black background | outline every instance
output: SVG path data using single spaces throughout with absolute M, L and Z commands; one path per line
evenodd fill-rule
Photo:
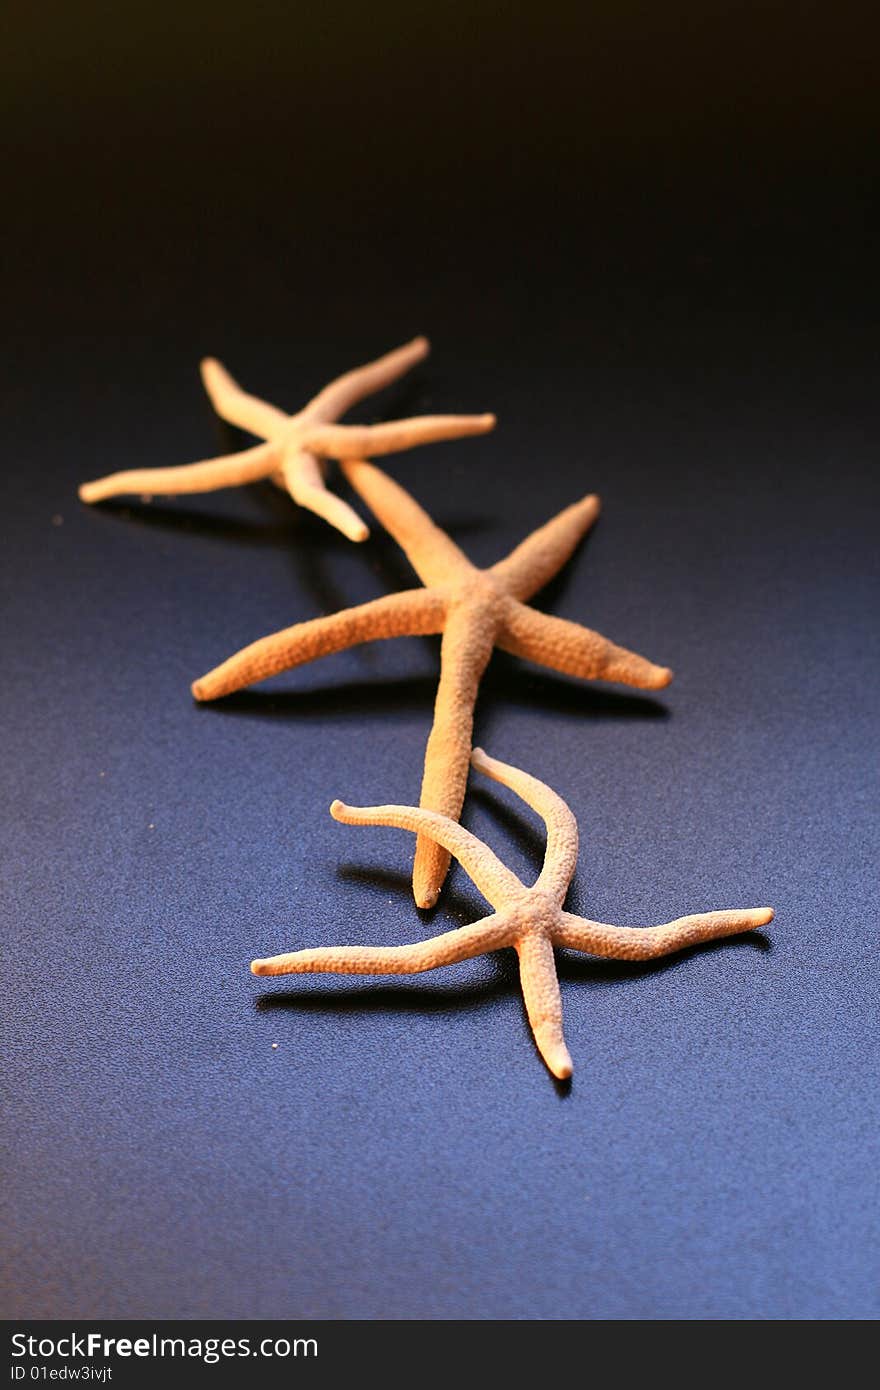
M 2 53 L 4 390 L 2 684 L 4 1020 L 4 1311 L 8 1317 L 477 1318 L 865 1318 L 878 1314 L 876 809 L 878 322 L 874 193 L 878 107 L 867 7 L 710 4 L 487 5 L 9 5 Z M 458 869 L 432 917 L 412 907 L 406 834 L 334 826 L 327 804 L 415 800 L 436 677 L 436 641 L 383 643 L 326 660 L 210 708 L 192 704 L 188 682 L 266 631 L 409 584 L 406 562 L 381 531 L 357 548 L 267 485 L 211 495 L 84 508 L 76 484 L 119 468 L 187 462 L 246 442 L 214 418 L 198 384 L 198 358 L 216 353 L 251 390 L 293 410 L 330 377 L 424 331 L 435 351 L 410 379 L 354 414 L 364 420 L 422 411 L 497 410 L 495 435 L 393 457 L 386 464 L 479 563 L 490 563 L 561 506 L 594 489 L 605 504 L 595 533 L 538 602 L 676 669 L 675 683 L 656 699 L 554 677 L 496 655 L 480 696 L 476 736 L 491 752 L 541 775 L 572 803 L 583 837 L 573 910 L 631 925 L 721 906 L 775 905 L 767 932 L 648 966 L 560 961 L 573 1085 L 556 1087 L 531 1044 L 511 958 L 486 958 L 409 981 L 251 978 L 250 957 L 315 943 L 406 941 L 477 917 L 481 900 Z M 543 842 L 533 819 L 505 792 L 473 788 L 463 818 L 521 874 L 537 871 Z

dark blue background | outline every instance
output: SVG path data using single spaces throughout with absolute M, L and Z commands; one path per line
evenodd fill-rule
M 8 334 L 2 496 L 4 1112 L 3 1311 L 7 1317 L 847 1319 L 878 1315 L 876 766 L 878 449 L 876 228 L 869 204 L 877 111 L 857 19 L 810 16 L 796 39 L 782 10 L 595 7 L 497 14 L 480 4 L 451 10 L 261 7 L 245 20 L 214 5 L 16 16 L 1 90 L 15 145 L 7 162 L 3 302 Z M 416 800 L 438 664 L 434 639 L 364 646 L 208 708 L 191 702 L 189 681 L 262 633 L 411 583 L 405 560 L 384 535 L 356 548 L 270 487 L 89 509 L 76 502 L 77 482 L 117 469 L 189 461 L 245 442 L 213 417 L 198 385 L 198 357 L 215 352 L 256 393 L 294 409 L 331 376 L 422 331 L 435 341 L 430 361 L 355 418 L 450 410 L 498 411 L 496 434 L 388 459 L 388 466 L 479 563 L 491 563 L 552 512 L 594 489 L 605 503 L 597 530 L 538 602 L 676 669 L 675 683 L 657 698 L 573 682 L 496 655 L 478 703 L 477 738 L 492 753 L 543 776 L 579 817 L 583 852 L 570 903 L 588 916 L 635 925 L 711 908 L 773 904 L 778 915 L 766 932 L 645 966 L 559 959 L 574 1083 L 556 1087 L 530 1041 L 512 956 L 482 959 L 408 981 L 251 978 L 250 958 L 315 943 L 411 941 L 478 916 L 481 899 L 458 868 L 433 916 L 415 911 L 408 886 L 413 841 L 404 832 L 333 825 L 328 803 Z M 474 786 L 463 817 L 520 874 L 537 872 L 544 844 L 536 820 L 506 791 Z

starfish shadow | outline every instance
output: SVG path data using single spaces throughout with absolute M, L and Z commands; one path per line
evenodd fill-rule
M 286 548 L 292 544 L 291 517 L 281 518 L 267 522 L 200 511 L 184 506 L 153 502 L 139 502 L 131 500 L 107 499 L 90 512 L 98 518 L 122 519 L 130 524 L 158 530 L 176 532 L 244 546 Z M 254 495 L 278 492 L 271 483 L 255 483 L 250 486 Z
M 560 673 L 549 674 L 496 649 L 481 688 L 514 704 L 527 707 L 533 711 L 538 702 L 538 714 L 544 706 L 554 713 L 567 713 L 595 718 L 633 718 L 666 719 L 671 716 L 667 705 L 652 696 L 588 684 Z
M 308 690 L 271 692 L 246 689 L 223 698 L 212 705 L 198 707 L 223 715 L 245 715 L 275 718 L 295 718 L 307 716 L 358 714 L 429 708 L 436 686 L 436 677 L 427 675 L 393 680 L 367 680 Z
M 528 857 L 529 862 L 535 865 L 534 878 L 538 876 L 544 856 L 546 837 L 546 832 L 536 826 L 522 815 L 481 786 L 475 786 L 470 789 L 470 795 L 474 803 L 492 811 L 493 820 L 505 830 L 521 852 Z
M 199 707 L 217 714 L 294 718 L 326 714 L 344 714 L 385 713 L 390 709 L 431 709 L 438 685 L 436 673 L 383 680 L 365 680 L 301 690 L 268 690 L 245 689 Z M 519 667 L 514 659 L 495 653 L 502 670 L 493 673 L 491 667 L 483 681 L 483 691 L 500 697 L 501 701 L 532 709 L 539 700 L 538 716 L 561 714 L 599 719 L 669 718 L 667 707 L 651 697 L 595 688 L 561 676 L 548 676 Z
M 106 500 L 95 514 L 113 513 L 134 524 L 242 546 L 282 549 L 290 559 L 298 590 L 306 591 L 311 604 L 318 612 L 331 611 L 348 605 L 348 597 L 331 577 L 325 560 L 328 555 L 339 556 L 352 548 L 350 542 L 308 510 L 292 507 L 289 497 L 270 480 L 251 483 L 247 488 L 248 500 L 261 510 L 266 520 L 229 516 L 194 509 L 192 505 Z
M 283 549 L 289 554 L 299 588 L 307 591 L 317 611 L 331 611 L 348 606 L 350 599 L 328 576 L 324 562 L 328 555 L 339 555 L 352 549 L 351 543 L 305 509 L 292 510 L 289 497 L 268 480 L 248 484 L 248 496 L 265 514 L 265 520 L 205 511 L 184 503 L 109 499 L 89 511 L 96 517 L 122 520 L 131 525 L 247 547 Z M 414 573 L 386 534 L 374 528 L 369 542 L 371 566 L 389 591 L 414 587 Z M 449 523 L 453 532 L 462 535 L 488 529 L 489 520 L 479 517 L 462 517 Z M 333 489 L 353 506 L 358 504 L 357 496 L 340 475 Z
M 491 977 L 444 986 L 433 984 L 367 984 L 358 978 L 339 985 L 265 991 L 256 996 L 253 1004 L 258 1012 L 285 1011 L 329 1015 L 395 1014 L 444 1015 L 454 1011 L 476 1011 L 492 1000 L 508 1000 L 521 993 L 517 963 L 511 950 L 486 953 L 480 960 L 491 969 Z M 767 953 L 773 946 L 764 934 L 749 932 L 737 937 L 694 945 L 672 956 L 646 962 L 626 962 L 588 957 L 557 949 L 555 954 L 560 982 L 585 982 L 598 986 L 615 986 L 666 971 L 690 957 L 730 947 L 750 947 Z M 550 1077 L 556 1095 L 563 1101 L 572 1095 L 573 1079 Z M 524 1007 L 519 1021 L 535 1052 L 539 1056 Z M 372 871 L 351 868 L 347 872 L 374 882 L 378 876 Z M 401 876 L 385 875 L 399 882 Z
M 459 881 L 445 890 L 442 903 L 428 909 L 419 908 L 412 904 L 411 869 L 404 872 L 343 862 L 337 869 L 337 876 L 343 880 L 360 884 L 381 894 L 385 900 L 391 891 L 403 901 L 409 900 L 414 909 L 417 922 L 430 923 L 438 916 L 449 915 L 449 930 L 461 925 L 464 919 L 476 920 L 491 908 L 485 905 L 477 890 L 473 888 L 463 871 L 456 865 L 452 872 Z
M 350 984 L 342 988 L 324 987 L 261 993 L 253 1000 L 256 1011 L 262 1013 L 278 1011 L 318 1015 L 359 1015 L 370 1014 L 431 1016 L 475 1012 L 491 1001 L 506 1001 L 520 994 L 517 966 L 511 951 L 486 953 L 481 959 L 492 971 L 491 977 L 446 987 L 434 985 L 416 985 Z M 559 1080 L 546 1071 L 559 1098 L 569 1097 L 572 1089 L 572 1079 Z M 529 1025 L 526 1010 L 521 1007 L 520 1027 L 535 1053 L 539 1057 Z
M 421 1013 L 425 1014 L 444 1013 L 460 1008 L 476 1008 L 485 1001 L 493 998 L 510 997 L 516 992 L 516 984 L 493 959 L 487 956 L 490 966 L 498 972 L 496 978 L 473 981 L 446 987 L 434 985 L 347 985 L 341 988 L 318 988 L 261 993 L 254 1000 L 256 1011 L 293 1010 L 309 1013 Z

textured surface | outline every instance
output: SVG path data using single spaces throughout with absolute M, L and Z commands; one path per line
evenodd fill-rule
M 656 8 L 648 35 L 611 5 L 583 49 L 536 14 L 534 31 L 469 9 L 465 34 L 442 7 L 419 15 L 417 66 L 405 10 L 299 11 L 301 31 L 241 24 L 217 4 L 190 25 L 138 4 L 89 24 L 78 7 L 16 9 L 31 30 L 3 46 L 0 98 L 13 117 L 1 226 L 5 336 L 0 580 L 2 1005 L 2 1309 L 24 1315 L 679 1318 L 865 1318 L 880 1314 L 877 1078 L 878 416 L 876 243 L 861 152 L 876 148 L 872 48 L 854 41 L 844 65 L 831 25 L 806 56 L 764 5 L 756 28 Z M 500 418 L 494 435 L 402 456 L 388 467 L 480 565 L 500 558 L 535 524 L 535 467 L 545 517 L 591 490 L 603 496 L 602 519 L 540 606 L 669 662 L 677 678 L 659 697 L 587 687 L 495 654 L 485 677 L 475 737 L 500 757 L 541 773 L 577 812 L 583 844 L 569 907 L 623 924 L 672 918 L 695 905 L 774 904 L 769 950 L 744 940 L 646 965 L 560 961 L 567 1036 L 579 1067 L 562 1095 L 533 1054 L 512 961 L 480 959 L 421 980 L 253 979 L 251 957 L 345 936 L 392 945 L 475 920 L 483 909 L 457 868 L 439 910 L 421 922 L 411 902 L 407 836 L 332 824 L 328 803 L 414 800 L 436 681 L 436 637 L 379 644 L 344 653 L 212 709 L 192 704 L 188 681 L 256 633 L 372 599 L 409 583 L 397 547 L 380 533 L 357 548 L 269 486 L 164 503 L 86 509 L 74 497 L 83 477 L 242 447 L 202 397 L 195 364 L 213 352 L 275 401 L 304 400 L 334 373 L 422 330 L 432 335 L 433 356 L 362 420 L 484 405 Z M 524 877 L 541 864 L 541 828 L 495 788 L 470 797 L 464 821 Z

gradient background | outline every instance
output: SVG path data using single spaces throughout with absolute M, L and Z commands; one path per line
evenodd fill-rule
M 796 1319 L 878 1315 L 877 904 L 876 900 L 878 407 L 875 63 L 861 8 L 836 5 L 194 5 L 9 5 L 2 54 L 4 396 L 2 678 L 3 1145 L 3 1312 L 9 1317 Z M 573 909 L 630 925 L 721 906 L 775 905 L 767 932 L 645 966 L 560 960 L 573 1085 L 557 1087 L 536 1056 L 507 954 L 406 981 L 251 978 L 250 958 L 311 943 L 409 941 L 477 917 L 481 900 L 458 869 L 434 915 L 416 913 L 409 894 L 410 836 L 332 824 L 328 803 L 415 800 L 437 671 L 436 640 L 385 643 L 334 657 L 209 708 L 192 704 L 188 682 L 257 635 L 410 583 L 406 561 L 382 533 L 356 548 L 270 487 L 86 509 L 76 483 L 118 468 L 182 463 L 245 443 L 213 417 L 197 378 L 199 356 L 217 353 L 249 389 L 294 409 L 330 377 L 421 332 L 435 343 L 427 364 L 353 417 L 495 409 L 495 435 L 389 458 L 388 467 L 480 563 L 491 563 L 557 509 L 595 489 L 605 504 L 597 530 L 538 602 L 676 669 L 675 683 L 657 699 L 555 677 L 496 655 L 478 706 L 477 737 L 492 753 L 540 774 L 571 802 L 582 827 Z M 536 820 L 507 792 L 474 788 L 463 818 L 520 873 L 536 873 L 544 844 Z

